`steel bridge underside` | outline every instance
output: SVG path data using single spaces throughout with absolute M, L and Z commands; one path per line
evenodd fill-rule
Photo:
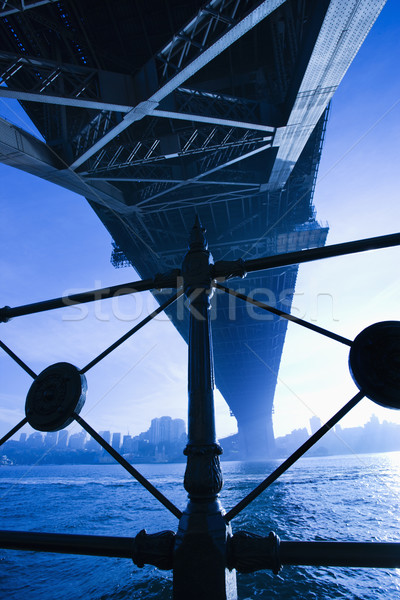
M 117 266 L 127 260 L 144 279 L 180 266 L 187 247 L 187 236 L 197 213 L 206 229 L 214 260 L 252 258 L 324 245 L 328 230 L 317 223 L 312 203 L 329 101 L 386 1 L 350 0 L 226 0 L 164 1 L 97 3 L 92 0 L 21 1 L 4 1 L 0 10 L 0 97 L 18 99 L 42 136 L 41 140 L 1 118 L 0 123 L 0 161 L 84 195 L 115 241 L 113 260 Z M 287 323 L 217 292 L 214 296 L 213 342 L 217 385 L 237 419 L 244 452 L 248 458 L 273 454 L 273 400 Z M 230 285 L 289 312 L 297 274 L 297 265 L 231 281 Z M 187 323 L 178 305 L 168 313 L 180 333 L 187 339 Z M 154 294 L 161 300 L 168 291 Z

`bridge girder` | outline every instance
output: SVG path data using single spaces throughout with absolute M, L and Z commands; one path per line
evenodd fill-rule
M 122 181 L 153 178 L 137 172 L 144 165 L 158 160 L 166 164 L 176 156 L 185 158 L 191 154 L 182 142 L 183 131 L 209 133 L 215 129 L 226 134 L 234 130 L 237 144 L 241 144 L 238 130 L 243 129 L 245 134 L 260 132 L 259 139 L 270 137 L 272 147 L 278 150 L 270 173 L 266 172 L 265 189 L 275 189 L 285 183 L 305 144 L 384 2 L 371 6 L 369 2 L 347 3 L 345 12 L 338 1 L 320 3 L 320 28 L 305 68 L 299 66 L 294 78 L 300 81 L 283 124 L 281 110 L 274 122 L 266 123 L 261 114 L 266 112 L 265 101 L 237 97 L 184 85 L 224 51 L 282 5 L 291 3 L 277 0 L 253 3 L 256 7 L 246 13 L 245 3 L 235 3 L 229 0 L 215 0 L 198 11 L 195 17 L 186 25 L 134 75 L 77 64 L 0 49 L 0 65 L 2 76 L 0 96 L 18 99 L 22 102 L 79 109 L 88 121 L 71 127 L 67 119 L 64 128 L 73 130 L 73 138 L 63 139 L 70 149 L 63 158 L 74 171 L 88 162 L 81 174 L 91 186 L 93 173 L 101 173 L 107 158 L 108 181 L 117 181 L 115 169 L 132 167 Z M 134 123 L 146 118 L 152 121 L 182 121 L 187 124 L 182 131 L 178 131 L 172 144 L 177 151 L 152 153 L 152 158 L 143 154 L 140 162 L 129 159 L 139 144 L 143 145 L 143 127 L 135 130 Z M 176 185 L 191 185 L 198 177 L 186 177 L 182 166 L 179 177 L 174 176 L 158 177 L 156 194 L 174 192 Z M 286 24 L 292 55 L 299 42 L 294 33 L 292 18 Z M 277 76 L 284 79 L 282 56 L 276 51 Z M 122 147 L 132 149 L 123 162 L 117 160 Z M 149 138 L 149 150 L 162 139 L 167 139 L 165 135 Z M 276 24 L 271 30 L 279 47 L 279 28 Z M 31 2 L 25 9 L 42 6 L 37 2 Z M 135 193 L 148 195 L 150 188 L 140 191 L 136 188 Z M 120 136 L 127 128 L 130 135 L 125 139 Z M 230 165 L 229 161 L 223 162 L 221 157 L 221 169 Z M 204 144 L 204 153 L 210 151 L 209 144 Z M 160 179 L 178 182 L 172 185 Z M 68 117 L 60 113 L 60 121 Z

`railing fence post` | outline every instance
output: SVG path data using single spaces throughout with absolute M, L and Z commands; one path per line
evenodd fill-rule
M 224 512 L 218 498 L 223 482 L 219 457 L 222 451 L 216 440 L 213 392 L 214 382 L 211 331 L 209 315 L 212 290 L 211 281 L 211 258 L 200 222 L 197 218 L 190 237 L 189 250 L 184 260 L 182 270 L 186 295 L 189 299 L 190 313 L 188 386 L 189 405 L 188 412 L 188 443 L 184 452 L 187 457 L 187 463 L 184 482 L 189 498 L 188 505 L 181 518 L 175 544 L 173 600 L 237 600 L 236 573 L 227 569 L 227 540 L 231 532 L 224 518 Z

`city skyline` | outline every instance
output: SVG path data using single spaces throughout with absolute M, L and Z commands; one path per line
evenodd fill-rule
M 84 431 L 69 434 L 67 428 L 57 432 L 43 432 L 35 431 L 28 436 L 25 432 L 20 433 L 19 440 L 11 440 L 5 444 L 0 455 L 0 464 L 9 466 L 15 464 L 116 464 L 115 459 L 93 438 Z M 183 420 L 164 416 L 153 419 L 148 429 L 136 436 L 124 435 L 120 432 L 100 431 L 100 435 L 110 446 L 131 463 L 176 462 L 185 462 L 183 450 L 186 443 L 186 428 Z M 400 425 L 385 420 L 381 423 L 374 413 L 368 422 L 362 426 L 343 428 L 339 424 L 324 435 L 306 455 L 305 457 L 368 454 L 372 453 L 400 451 Z M 287 434 L 276 439 L 276 446 L 273 458 L 286 458 L 310 438 L 322 425 L 321 420 L 314 415 L 309 421 L 308 427 L 297 428 Z M 222 440 L 225 450 L 222 456 L 224 460 L 243 460 L 237 433 Z
M 114 447 L 121 446 L 123 442 L 123 438 L 129 438 L 133 439 L 143 437 L 147 434 L 147 439 L 152 443 L 156 444 L 165 441 L 172 441 L 179 440 L 182 435 L 187 435 L 186 430 L 186 422 L 182 419 L 173 419 L 167 416 L 153 418 L 148 429 L 134 436 L 120 432 L 116 432 L 108 430 L 100 431 L 99 434 L 106 442 Z M 83 430 L 76 433 L 70 433 L 69 429 L 67 428 L 58 431 L 42 432 L 34 430 L 28 435 L 25 431 L 19 434 L 19 442 L 24 443 L 31 439 L 42 439 L 43 443 L 48 446 L 52 444 L 57 445 L 67 446 L 71 438 L 76 439 L 78 435 L 87 442 L 92 440 L 95 441 L 88 433 Z M 309 420 L 308 427 L 296 428 L 286 435 L 290 435 L 299 430 L 306 430 L 308 436 L 312 435 L 318 431 L 323 424 L 318 416 L 312 416 Z M 179 426 L 175 428 L 176 433 L 170 438 L 170 436 L 163 436 L 159 428 L 157 427 L 159 434 L 155 434 L 156 428 L 156 423 L 164 420 L 168 420 Z M 386 419 L 381 423 L 378 417 L 373 413 L 367 423 L 371 423 L 381 425 L 387 423 L 392 425 L 391 421 Z M 343 428 L 339 423 L 331 431 L 339 432 L 350 428 Z M 113 444 L 116 439 L 120 440 L 118 444 Z
M 162 416 L 153 418 L 148 429 L 133 436 L 119 432 L 108 430 L 99 431 L 99 434 L 106 442 L 116 449 L 122 445 L 124 437 L 134 439 L 142 437 L 148 434 L 148 440 L 152 443 L 156 444 L 164 442 L 172 442 L 180 440 L 182 435 L 186 435 L 186 422 L 182 419 L 173 419 L 169 416 Z M 83 444 L 94 439 L 83 430 L 76 432 L 70 428 L 66 428 L 59 431 L 42 432 L 33 430 L 28 436 L 26 431 L 21 432 L 18 441 L 24 443 L 30 440 L 37 440 L 41 439 L 46 446 L 69 446 L 70 439 L 77 440 L 79 438 L 83 439 Z M 100 447 L 96 441 L 96 447 Z M 118 438 L 119 443 L 115 443 Z
M 99 434 L 106 445 L 101 444 L 84 430 L 72 432 L 67 429 L 48 432 L 34 431 L 28 436 L 26 432 L 20 433 L 19 440 L 12 439 L 5 443 L 0 454 L 0 465 L 27 464 L 111 464 L 115 463 L 115 459 L 106 449 L 107 445 L 132 463 L 137 462 L 175 462 L 183 459 L 183 450 L 187 439 L 185 422 L 181 419 L 172 419 L 169 415 L 151 419 L 150 427 L 136 436 L 108 430 L 100 431 Z

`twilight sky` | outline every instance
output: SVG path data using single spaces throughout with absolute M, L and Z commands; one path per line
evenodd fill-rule
M 314 199 L 318 219 L 329 224 L 328 244 L 392 233 L 399 231 L 400 211 L 398 176 L 400 147 L 400 82 L 398 60 L 400 53 L 400 6 L 395 0 L 389 0 L 334 96 L 327 129 Z M 82 197 L 4 165 L 0 164 L 0 269 L 1 275 L 0 306 L 13 306 L 139 279 L 134 269 L 114 269 L 110 263 L 111 237 Z M 82 414 L 96 430 L 108 429 L 134 435 L 148 428 L 153 417 L 165 415 L 187 419 L 187 347 L 166 317 L 161 315 L 88 373 L 88 396 Z M 351 339 L 367 326 L 378 321 L 399 319 L 400 284 L 399 279 L 400 248 L 330 259 L 300 266 L 292 313 Z M 52 363 L 66 361 L 81 367 L 133 326 L 135 319 L 142 319 L 156 304 L 150 293 L 138 295 L 17 318 L 2 326 L 0 338 L 37 373 Z M 325 421 L 357 392 L 347 367 L 348 347 L 289 323 L 275 398 L 274 425 L 276 435 L 283 435 L 295 428 L 307 426 L 310 417 L 316 415 Z M 0 355 L 1 382 L 0 397 L 0 436 L 23 418 L 26 393 L 33 380 L 2 351 Z M 385 419 L 400 423 L 400 412 L 381 408 L 365 398 L 342 422 L 343 427 L 363 425 L 374 412 L 381 421 Z M 218 437 L 236 432 L 236 424 L 220 394 L 216 391 L 216 416 Z M 15 103 L 0 98 L 0 115 L 23 127 L 21 113 Z

